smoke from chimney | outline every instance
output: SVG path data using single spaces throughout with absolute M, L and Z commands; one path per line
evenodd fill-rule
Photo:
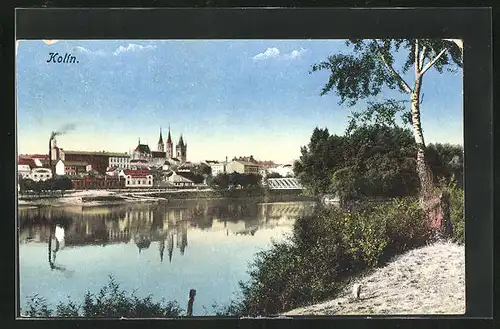
M 70 131 L 74 130 L 75 128 L 75 124 L 71 123 L 69 123 L 64 125 L 57 131 L 52 131 L 51 134 L 49 141 L 49 166 L 52 171 L 52 140 L 57 136 L 63 135 Z

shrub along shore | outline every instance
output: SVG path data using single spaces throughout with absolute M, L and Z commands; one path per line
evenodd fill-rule
M 228 306 L 219 307 L 218 314 L 244 316 L 277 315 L 296 308 L 336 298 L 353 278 L 367 273 L 390 262 L 393 258 L 407 251 L 436 241 L 439 237 L 429 230 L 424 214 L 419 206 L 417 198 L 411 197 L 404 197 L 376 203 L 362 203 L 349 209 L 344 209 L 333 207 L 317 207 L 312 215 L 298 219 L 294 226 L 293 233 L 285 242 L 273 243 L 271 249 L 258 253 L 249 269 L 250 281 L 240 283 L 240 295 Z M 459 245 L 464 243 L 464 225 L 463 190 L 450 186 L 451 202 L 451 219 L 454 228 L 451 240 Z

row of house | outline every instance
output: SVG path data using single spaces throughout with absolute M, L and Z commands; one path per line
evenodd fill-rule
M 254 157 L 241 157 L 239 158 L 235 158 L 231 161 L 220 161 L 206 161 L 205 163 L 211 167 L 212 176 L 216 176 L 219 174 L 229 174 L 234 172 L 242 174 L 258 174 L 264 177 L 271 173 L 277 173 L 284 177 L 289 177 L 293 176 L 293 168 L 291 164 L 279 165 L 271 161 L 257 161 L 252 158 Z
M 53 176 L 66 176 L 71 179 L 75 188 L 98 188 L 141 187 L 150 187 L 154 186 L 154 178 L 148 163 L 142 160 L 130 161 L 126 167 L 121 162 L 120 166 L 126 168 L 109 167 L 105 175 L 99 175 L 87 161 L 71 161 L 59 159 L 50 169 L 50 162 L 46 156 L 31 156 L 33 157 L 20 156 L 18 160 L 18 175 L 24 179 L 31 179 L 35 181 L 44 181 L 53 178 Z M 184 187 L 204 183 L 191 172 L 193 164 L 188 162 L 180 166 L 174 161 L 165 161 L 164 165 L 160 167 L 165 173 L 163 182 L 167 185 Z M 94 173 L 93 177 L 88 176 L 90 173 Z M 131 167 L 135 169 L 126 169 Z M 174 167 L 176 171 L 172 170 Z

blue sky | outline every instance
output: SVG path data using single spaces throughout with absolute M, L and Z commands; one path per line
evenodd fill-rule
M 70 123 L 75 124 L 75 129 L 58 138 L 59 147 L 69 150 L 100 150 L 126 152 L 134 149 L 139 138 L 155 150 L 161 125 L 165 138 L 169 125 L 175 144 L 182 133 L 188 145 L 188 160 L 194 161 L 248 155 L 260 159 L 287 163 L 300 156 L 300 146 L 307 144 L 314 127 L 328 127 L 331 133 L 344 134 L 350 111 L 363 109 L 361 104 L 353 108 L 338 105 L 338 98 L 333 94 L 318 96 L 328 77 L 328 72 L 309 73 L 312 65 L 326 59 L 330 54 L 349 51 L 341 40 L 65 40 L 50 44 L 37 40 L 23 40 L 18 44 L 17 59 L 18 153 L 45 153 L 50 132 Z M 424 78 L 422 113 L 422 121 L 426 142 L 463 144 L 462 72 L 439 74 L 429 71 Z M 69 53 L 77 58 L 79 64 L 61 64 L 47 63 L 50 52 Z M 389 92 L 383 96 L 395 96 Z

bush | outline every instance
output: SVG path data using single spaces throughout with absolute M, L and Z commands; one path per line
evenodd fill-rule
M 453 229 L 453 233 L 452 240 L 457 243 L 461 244 L 465 244 L 465 229 L 464 206 L 464 193 L 463 189 L 458 188 L 455 184 L 449 187 L 450 197 L 450 217 L 452 224 Z
M 22 316 L 35 317 L 48 317 L 52 316 L 61 317 L 116 317 L 141 318 L 164 317 L 175 317 L 180 316 L 183 311 L 178 305 L 176 301 L 171 301 L 167 302 L 163 299 L 159 302 L 153 301 L 151 295 L 141 299 L 133 292 L 127 295 L 126 291 L 120 289 L 119 285 L 111 275 L 108 284 L 102 288 L 97 295 L 90 292 L 87 292 L 84 298 L 83 304 L 79 305 L 69 299 L 67 303 L 59 302 L 56 307 L 55 311 L 50 309 L 45 299 L 37 295 L 29 297 L 26 311 L 21 310 Z
M 423 245 L 431 238 L 417 200 L 413 198 L 405 198 L 383 202 L 373 203 L 365 202 L 350 210 L 342 210 L 338 208 L 317 207 L 313 215 L 300 218 L 296 221 L 292 235 L 285 242 L 274 243 L 271 249 L 259 253 L 249 268 L 250 280 L 246 282 L 240 282 L 241 294 L 238 302 L 234 302 L 223 311 L 235 315 L 273 315 L 301 306 L 334 297 L 338 294 L 352 276 L 374 268 L 394 256 L 411 248 Z

